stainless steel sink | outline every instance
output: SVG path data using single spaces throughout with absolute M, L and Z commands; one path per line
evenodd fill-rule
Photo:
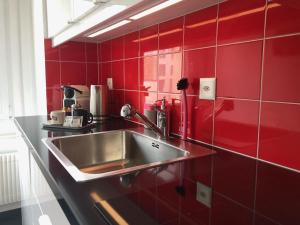
M 179 161 L 185 159 L 190 156 L 190 152 L 170 144 L 145 135 L 140 133 L 128 130 L 111 131 L 62 137 L 43 139 L 43 141 L 50 150 L 70 174 L 75 180 L 79 182 L 116 175 L 120 175 L 147 168 Z

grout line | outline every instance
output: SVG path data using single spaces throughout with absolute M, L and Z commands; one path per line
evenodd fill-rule
M 256 42 L 262 41 L 264 40 L 263 36 L 262 38 L 253 39 L 242 41 L 233 42 L 221 44 L 218 44 L 218 47 L 228 46 L 242 44 Z
M 275 101 L 266 100 L 262 100 L 262 103 L 268 103 L 283 104 L 298 105 L 300 105 L 300 102 L 289 102 Z
M 259 99 L 252 99 L 242 98 L 228 97 L 221 97 L 217 96 L 216 99 L 223 99 L 227 100 L 225 99 L 232 100 L 247 101 L 261 102 L 260 101 Z
M 86 71 L 85 78 L 85 85 L 87 86 L 88 79 L 88 75 L 87 60 L 87 49 L 86 42 L 84 42 L 84 46 L 85 60 L 85 73 Z
M 256 158 L 260 157 L 259 156 L 260 133 L 261 120 L 262 104 L 263 82 L 264 68 L 265 46 L 266 26 L 267 17 L 268 1 L 269 0 L 266 0 L 265 3 L 264 22 L 264 29 L 262 46 L 262 50 L 261 55 L 262 53 L 261 64 L 261 68 L 260 87 L 259 105 L 258 116 L 258 120 L 257 135 Z M 253 209 L 255 213 L 256 205 L 257 190 L 258 170 L 258 163 L 256 160 L 255 177 L 255 178 L 254 190 Z M 255 225 L 255 214 L 253 214 L 252 223 L 254 225 Z
M 290 33 L 286 34 L 278 35 L 273 36 L 265 37 L 266 40 L 280 38 L 288 37 L 295 36 L 299 36 L 300 34 L 299 32 L 295 33 Z
M 188 49 L 183 49 L 184 52 L 194 51 L 199 50 L 205 49 L 214 48 L 216 47 L 216 43 L 215 45 L 211 45 L 207 46 L 194 48 Z
M 214 64 L 215 62 L 214 69 L 214 75 L 215 79 L 217 79 L 217 65 L 218 47 L 218 38 L 219 20 L 219 14 L 220 4 L 219 2 L 217 6 L 216 25 L 216 37 L 215 42 L 216 40 L 215 47 L 215 59 Z M 211 145 L 214 146 L 215 130 L 215 113 L 216 103 L 216 99 L 214 99 L 213 102 L 212 122 L 212 128 L 211 141 Z M 214 166 L 215 162 L 214 161 L 214 157 L 212 157 L 211 162 L 211 187 L 213 187 L 213 181 L 214 175 L 213 177 L 214 171 Z M 212 208 L 210 208 L 209 213 L 209 225 L 213 224 L 212 223 L 212 216 L 213 218 L 212 212 Z M 216 85 L 215 92 L 217 92 L 217 81 L 216 81 Z M 214 94 L 217 95 L 217 93 Z

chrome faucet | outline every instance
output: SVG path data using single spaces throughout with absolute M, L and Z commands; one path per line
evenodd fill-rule
M 157 109 L 158 113 L 157 114 L 157 125 L 148 119 L 146 116 L 139 112 L 133 107 L 129 104 L 125 104 L 121 109 L 120 115 L 125 118 L 130 118 L 136 116 L 140 118 L 144 123 L 144 124 L 158 134 L 160 139 L 168 139 L 169 137 L 169 126 L 168 115 L 165 103 L 165 99 L 162 100 L 162 104 L 160 108 L 161 109 Z

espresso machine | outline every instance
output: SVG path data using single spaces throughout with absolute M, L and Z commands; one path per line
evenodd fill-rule
M 61 90 L 62 89 L 64 93 L 63 106 L 66 112 L 67 111 L 68 112 L 73 104 L 78 105 L 79 105 L 84 109 L 89 110 L 90 104 L 90 92 L 88 87 L 83 85 L 65 85 L 61 86 Z

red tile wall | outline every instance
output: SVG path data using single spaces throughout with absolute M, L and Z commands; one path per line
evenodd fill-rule
M 74 54 L 69 54 L 61 46 L 57 49 L 47 48 L 46 53 L 47 85 L 48 104 L 58 104 L 54 99 L 60 97 L 55 90 L 55 86 L 63 81 L 83 81 L 82 74 L 75 78 L 60 74 L 69 70 L 68 63 L 85 58 L 79 52 L 86 51 L 86 59 L 74 68 L 80 72 L 81 64 L 90 65 L 92 71 L 98 70 L 99 79 L 95 81 L 97 76 L 87 76 L 84 82 L 97 82 L 105 84 L 108 77 L 113 78 L 110 108 L 112 114 L 119 115 L 120 107 L 125 103 L 130 103 L 142 111 L 145 103 L 152 103 L 166 96 L 171 108 L 171 132 L 181 136 L 182 124 L 181 94 L 176 89 L 176 83 L 183 76 L 188 77 L 190 84 L 188 91 L 188 138 L 222 148 L 229 151 L 218 151 L 216 155 L 208 158 L 192 160 L 183 164 L 175 164 L 159 172 L 145 171 L 137 177 L 136 185 L 141 189 L 137 193 L 135 188 L 130 196 L 145 212 L 161 224 L 250 225 L 295 225 L 299 224 L 300 180 L 300 97 L 299 85 L 300 64 L 300 2 L 293 0 L 256 0 L 250 1 L 230 0 L 215 6 L 211 7 L 107 41 L 97 44 L 71 44 Z M 215 101 L 198 100 L 200 77 L 217 77 L 217 97 Z M 213 188 L 212 208 L 208 208 L 196 200 L 196 184 L 197 180 Z M 179 196 L 174 192 L 176 185 L 180 185 L 180 175 L 183 169 L 184 176 L 183 183 L 187 193 L 183 196 Z M 68 60 L 64 62 L 61 58 L 62 54 Z M 288 169 L 268 164 L 270 163 L 288 168 Z M 87 63 L 97 58 L 97 62 Z
M 125 102 L 135 104 L 137 108 L 143 109 L 143 103 L 152 103 L 165 96 L 172 102 L 180 100 L 180 93 L 176 88 L 176 84 L 182 76 L 188 77 L 190 85 L 187 91 L 188 95 L 188 137 L 195 140 L 200 141 L 249 156 L 261 159 L 295 169 L 300 170 L 300 154 L 296 152 L 300 147 L 300 122 L 299 118 L 300 104 L 300 93 L 298 89 L 300 81 L 299 70 L 300 48 L 300 27 L 298 22 L 300 17 L 299 2 L 294 0 L 282 1 L 277 0 L 269 1 L 262 0 L 246 1 L 231 0 L 226 2 L 131 33 L 99 44 L 101 55 L 98 59 L 102 67 L 101 72 L 101 82 L 105 83 L 107 77 L 113 77 L 114 91 L 124 91 Z M 200 77 L 217 77 L 217 97 L 216 101 L 198 100 Z M 181 105 L 173 112 L 172 127 L 172 132 L 181 136 Z M 119 101 L 119 105 L 114 107 L 120 107 L 123 102 Z M 291 15 L 287 16 L 288 11 Z
M 48 113 L 53 110 L 57 110 L 62 108 L 62 101 L 63 95 L 60 89 L 60 85 L 66 85 L 70 84 L 77 85 L 85 85 L 89 86 L 92 84 L 98 84 L 98 59 L 97 44 L 92 43 L 88 43 L 76 42 L 70 41 L 59 46 L 60 47 L 53 48 L 52 45 L 51 40 L 45 39 L 44 43 L 45 45 L 45 54 L 46 76 L 47 98 L 47 109 Z

